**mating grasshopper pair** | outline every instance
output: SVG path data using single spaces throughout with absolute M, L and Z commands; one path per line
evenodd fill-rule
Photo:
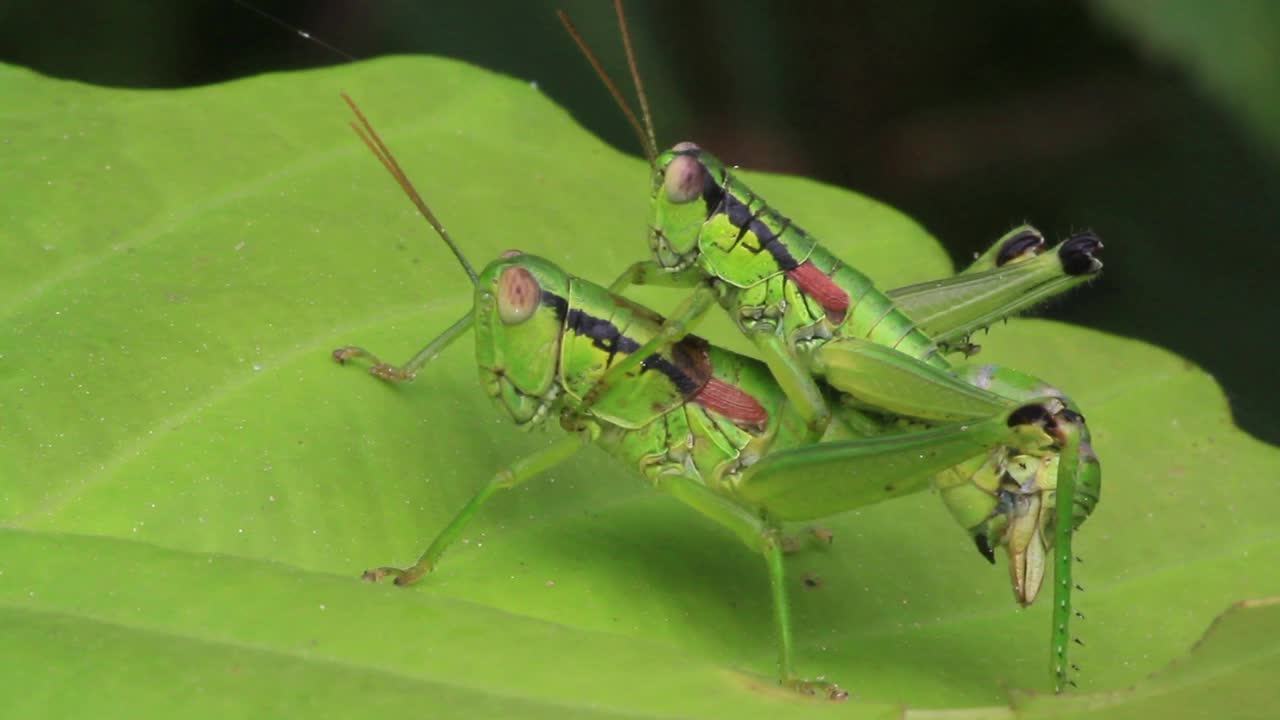
M 653 169 L 652 260 L 634 264 L 608 289 L 571 275 L 545 259 L 511 250 L 476 274 L 357 107 L 347 99 L 360 123 L 353 126 L 457 257 L 475 286 L 474 309 L 403 365 L 393 368 L 357 346 L 335 350 L 334 359 L 368 358 L 375 376 L 406 381 L 468 329 L 475 328 L 476 357 L 485 390 L 518 425 L 530 427 L 557 416 L 567 436 L 494 475 L 409 569 L 377 568 L 364 577 L 410 585 L 432 569 L 487 499 L 560 463 L 593 441 L 621 461 L 632 464 L 654 485 L 733 531 L 767 560 L 778 640 L 780 683 L 803 692 L 845 697 L 835 684 L 794 674 L 781 522 L 819 518 L 934 487 L 989 561 L 997 547 L 1007 547 L 1016 600 L 1025 605 L 1035 600 L 1051 556 L 1055 574 L 1052 651 L 1055 688 L 1066 682 L 1072 533 L 1099 501 L 1100 472 L 1081 413 L 1063 394 L 1028 374 L 991 366 L 953 366 L 942 356 L 945 349 L 971 351 L 969 333 L 1098 273 L 1095 237 L 1078 235 L 1048 251 L 1035 229 L 1018 227 L 958 276 L 884 293 L 756 196 L 711 155 L 686 142 L 661 154 L 630 113 Z M 698 318 L 716 302 L 725 307 L 761 352 L 764 363 L 724 350 L 687 333 Z M 689 287 L 694 293 L 666 320 L 616 293 L 638 282 Z M 820 442 L 833 416 L 857 439 Z

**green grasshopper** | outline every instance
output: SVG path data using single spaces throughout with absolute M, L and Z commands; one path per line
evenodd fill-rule
M 975 353 L 968 334 L 1095 276 L 1102 268 L 1095 256 L 1102 244 L 1092 233 L 1079 233 L 1046 252 L 1041 236 L 1028 226 L 1013 230 L 957 277 L 883 293 L 867 277 L 820 246 L 816 239 L 770 206 L 699 145 L 683 142 L 659 154 L 620 0 L 614 0 L 628 62 L 645 121 L 642 126 L 607 73 L 563 12 L 559 16 L 631 123 L 651 164 L 652 217 L 648 237 L 653 259 L 634 263 L 608 288 L 615 293 L 640 284 L 693 288 L 693 292 L 666 320 L 660 332 L 628 358 L 612 366 L 581 401 L 580 413 L 617 393 L 617 383 L 651 354 L 684 337 L 713 305 L 719 303 L 756 347 L 795 409 L 819 436 L 832 418 L 830 386 L 838 395 L 840 420 L 860 434 L 874 434 L 897 418 L 934 426 L 986 417 L 1000 408 L 1055 395 L 1080 422 L 1080 445 L 1061 449 L 1063 455 L 1032 462 L 1010 462 L 1003 449 L 974 457 L 935 480 L 954 515 L 970 532 L 979 551 L 993 563 L 995 546 L 1006 546 L 1016 600 L 1025 607 L 1037 597 L 1050 550 L 1056 550 L 1051 666 L 1056 691 L 1068 683 L 1066 654 L 1070 614 L 1071 531 L 1091 513 L 1100 496 L 1101 472 L 1077 407 L 1059 391 L 1033 376 L 994 366 L 953 366 L 944 356 L 947 350 Z M 949 500 L 957 492 L 974 495 L 968 503 Z M 1052 492 L 1045 476 L 1058 477 Z
M 1070 493 L 1084 430 L 1081 417 L 1056 395 L 975 408 L 967 420 L 899 433 L 896 421 L 884 422 L 879 436 L 817 444 L 818 435 L 763 364 L 688 335 L 649 355 L 618 384 L 628 392 L 610 394 L 586 409 L 581 404 L 606 374 L 662 332 L 662 317 L 533 255 L 509 250 L 476 274 L 355 103 L 344 95 L 358 121 L 351 124 L 454 254 L 475 286 L 474 308 L 401 366 L 390 366 L 360 347 L 342 347 L 332 354 L 339 363 L 364 357 L 374 375 L 390 381 L 411 380 L 424 365 L 468 330 L 474 327 L 476 356 L 484 390 L 517 425 L 529 428 L 558 415 L 567 436 L 496 473 L 440 533 L 411 568 L 379 567 L 363 574 L 371 582 L 391 577 L 397 585 L 410 585 L 429 573 L 483 505 L 499 490 L 512 488 L 561 463 L 589 442 L 636 468 L 654 486 L 726 527 L 766 559 L 779 647 L 778 680 L 784 687 L 837 699 L 847 696 L 835 683 L 801 678 L 794 672 L 788 598 L 784 579 L 782 522 L 821 517 L 927 489 L 931 476 L 949 473 L 961 480 L 943 494 L 949 505 L 1032 538 L 1042 529 L 1039 516 L 1052 510 L 1040 501 L 1057 486 Z M 995 511 L 975 509 L 988 499 L 974 484 L 988 483 L 1003 506 Z M 1017 474 L 1018 488 L 1001 487 L 1009 473 Z

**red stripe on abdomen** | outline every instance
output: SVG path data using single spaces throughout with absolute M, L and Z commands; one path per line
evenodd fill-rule
M 753 396 L 731 384 L 712 378 L 691 398 L 706 408 L 725 416 L 737 424 L 751 426 L 762 427 L 768 423 L 768 413 Z
M 843 317 L 850 305 L 850 296 L 828 276 L 808 260 L 785 274 L 804 292 L 818 302 L 829 314 Z

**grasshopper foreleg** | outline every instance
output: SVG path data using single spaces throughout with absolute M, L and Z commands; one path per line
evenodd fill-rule
M 369 373 L 386 381 L 397 382 L 412 381 L 419 370 L 470 328 L 473 323 L 473 317 L 469 312 L 420 350 L 409 360 L 400 366 L 396 366 L 383 362 L 375 354 L 356 346 L 347 346 L 334 350 L 332 354 L 333 359 L 341 364 L 356 358 L 366 359 L 372 363 L 369 369 Z
M 563 462 L 590 440 L 591 434 L 585 430 L 579 433 L 568 435 L 541 451 L 520 460 L 494 475 L 488 483 L 470 499 L 447 526 L 436 537 L 414 565 L 408 568 L 382 567 L 365 571 L 362 576 L 364 580 L 375 582 L 387 577 L 393 577 L 396 585 L 403 586 L 413 584 L 434 569 L 441 555 L 461 534 L 477 512 L 499 490 L 510 489 Z

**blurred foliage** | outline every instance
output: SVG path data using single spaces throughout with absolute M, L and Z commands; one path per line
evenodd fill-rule
M 1029 219 L 1054 238 L 1088 226 L 1108 243 L 1104 277 L 1043 314 L 1168 346 L 1211 371 L 1223 383 L 1239 425 L 1260 437 L 1280 444 L 1280 421 L 1269 400 L 1280 394 L 1280 377 L 1272 366 L 1269 309 L 1280 303 L 1280 286 L 1270 276 L 1280 262 L 1280 172 L 1273 142 L 1278 126 L 1275 2 L 1062 3 L 1056 0 L 989 0 L 979 3 L 799 3 L 759 0 L 659 0 L 630 4 L 637 49 L 657 116 L 660 143 L 692 138 L 741 165 L 816 177 L 882 199 L 922 221 L 959 261 L 1017 222 Z M 73 2 L 11 1 L 0 5 L 0 57 L 50 74 L 108 85 L 171 86 L 206 83 L 270 70 L 346 62 L 343 55 L 297 36 L 232 0 Z M 637 153 L 634 137 L 554 18 L 553 8 L 565 6 L 621 82 L 626 74 L 609 5 L 596 0 L 489 0 L 427 4 L 405 0 L 263 0 L 256 5 L 355 57 L 403 53 L 443 53 L 534 82 L 591 130 L 626 152 Z
M 1156 58 L 1180 65 L 1207 91 L 1240 116 L 1242 122 L 1276 153 L 1280 153 L 1280 39 L 1280 4 L 1269 0 L 1238 0 L 1222 3 L 1211 3 L 1194 0 L 1168 0 L 1158 3 L 1134 2 L 1130 0 L 1092 0 L 1101 16 L 1135 38 L 1147 52 Z

